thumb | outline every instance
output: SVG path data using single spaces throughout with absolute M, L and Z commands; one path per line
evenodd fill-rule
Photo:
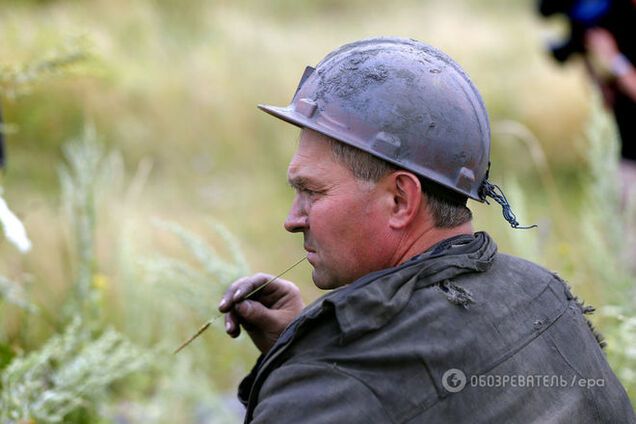
M 251 324 L 256 325 L 259 327 L 266 326 L 274 321 L 273 312 L 262 304 L 258 302 L 250 300 L 245 300 L 236 305 L 236 309 L 239 315 L 246 321 Z

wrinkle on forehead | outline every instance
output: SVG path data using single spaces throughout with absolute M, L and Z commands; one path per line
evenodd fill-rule
M 329 138 L 312 130 L 302 129 L 298 147 L 289 165 L 287 175 L 290 186 L 296 190 L 319 185 L 337 186 L 344 185 L 348 186 L 354 183 L 358 189 L 367 192 L 372 190 L 377 186 L 377 182 L 362 180 L 355 177 L 351 169 L 335 158 L 332 152 Z
M 344 170 L 349 171 L 332 157 L 328 139 L 320 134 L 315 132 L 307 132 L 307 130 L 303 130 L 298 147 L 288 167 L 288 180 L 293 187 L 297 181 L 306 180 L 312 177 L 327 177 L 335 172 L 339 173 Z

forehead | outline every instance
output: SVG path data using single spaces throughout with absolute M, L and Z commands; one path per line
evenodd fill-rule
M 331 151 L 330 143 L 329 139 L 321 134 L 311 130 L 302 129 L 298 148 L 290 162 L 288 169 L 288 179 L 293 186 L 297 182 L 306 182 L 310 180 L 327 180 L 347 178 L 353 178 L 351 172 L 343 165 L 335 159 Z

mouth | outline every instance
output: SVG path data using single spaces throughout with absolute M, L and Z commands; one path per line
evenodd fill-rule
M 316 264 L 316 258 L 317 256 L 315 252 L 313 251 L 307 251 L 307 253 L 306 257 L 308 262 L 313 266 L 317 265 Z
M 306 243 L 304 246 L 304 248 L 307 253 L 306 258 L 307 256 L 307 261 L 313 266 L 315 266 L 315 260 L 317 255 L 315 250 L 307 245 Z

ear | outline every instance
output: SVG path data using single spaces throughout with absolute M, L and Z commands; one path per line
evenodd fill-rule
M 390 189 L 393 197 L 391 215 L 389 221 L 390 227 L 394 229 L 402 229 L 406 227 L 415 220 L 422 207 L 422 200 L 423 194 L 421 190 L 421 184 L 418 178 L 412 173 L 405 171 L 398 171 L 391 174 Z

